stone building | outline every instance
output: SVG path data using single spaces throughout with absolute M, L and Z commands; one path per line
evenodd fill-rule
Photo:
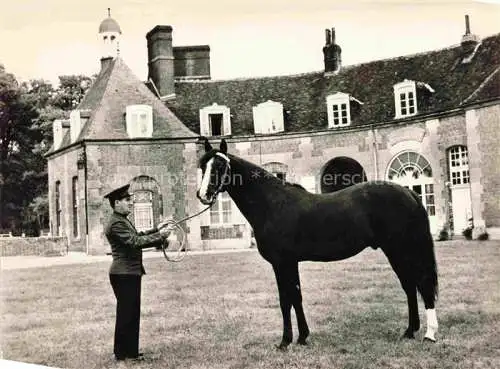
M 287 76 L 212 81 L 210 74 L 210 49 L 208 45 L 172 46 L 172 26 L 156 26 L 147 35 L 149 76 L 147 81 L 140 81 L 117 54 L 121 31 L 117 22 L 108 16 L 99 27 L 103 48 L 100 73 L 81 103 L 71 114 L 70 119 L 54 121 L 54 145 L 48 153 L 51 233 L 67 236 L 72 249 L 98 255 L 109 250 L 103 235 L 103 225 L 111 210 L 102 195 L 115 187 L 129 182 L 134 193 L 133 221 L 138 229 L 148 229 L 164 217 L 179 219 L 203 209 L 195 195 L 199 180 L 197 164 L 202 148 L 197 139 L 202 134 L 216 143 L 222 136 L 228 141 L 229 151 L 262 166 L 284 180 L 298 183 L 314 193 L 330 192 L 366 180 L 391 180 L 402 184 L 418 192 L 428 212 L 432 231 L 436 235 L 444 228 L 459 236 L 472 220 L 475 236 L 487 231 L 492 238 L 500 235 L 500 33 L 480 39 L 471 32 L 467 15 L 465 33 L 457 36 L 458 44 L 442 49 L 354 65 L 342 65 L 341 48 L 336 42 L 334 28 L 325 31 L 324 70 Z M 234 248 L 250 247 L 251 228 L 227 195 L 222 194 L 212 209 L 184 224 L 189 247 L 193 249 Z

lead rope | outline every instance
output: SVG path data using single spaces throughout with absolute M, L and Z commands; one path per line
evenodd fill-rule
M 185 247 L 186 241 L 186 234 L 183 228 L 179 224 L 197 216 L 201 214 L 212 207 L 215 202 L 214 200 L 210 205 L 198 212 L 190 216 L 181 219 L 177 221 L 173 219 L 166 221 L 164 226 L 160 227 L 159 229 L 167 227 L 173 231 L 175 229 L 177 238 L 175 245 L 171 245 L 167 238 L 161 244 L 163 254 L 166 260 L 172 262 L 179 262 L 183 260 L 187 253 L 187 248 Z M 167 248 L 169 248 L 169 252 L 167 252 Z

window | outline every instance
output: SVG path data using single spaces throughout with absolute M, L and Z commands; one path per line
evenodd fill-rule
M 210 210 L 210 224 L 215 225 L 230 224 L 232 216 L 231 205 L 231 199 L 227 193 L 228 192 L 224 192 L 219 194 L 214 204 Z
M 230 113 L 230 109 L 225 106 L 220 106 L 215 103 L 210 106 L 205 107 L 200 110 L 200 134 L 206 136 L 222 136 L 231 134 Z
M 263 168 L 268 172 L 279 179 L 284 183 L 287 179 L 288 167 L 287 165 L 279 162 L 271 162 L 263 164 Z
M 416 192 L 421 200 L 429 216 L 434 216 L 436 211 L 435 206 L 434 183 L 430 163 L 422 156 L 419 153 L 411 151 L 407 151 L 400 154 L 393 159 L 388 169 L 387 178 L 390 180 L 395 182 Z
M 152 137 L 153 129 L 153 115 L 152 106 L 146 105 L 131 105 L 126 107 L 126 124 L 127 132 L 130 138 L 141 138 Z
M 350 101 L 351 99 L 349 95 L 344 93 L 339 92 L 332 95 L 328 95 L 326 98 L 327 107 L 328 123 L 328 127 L 332 128 L 347 126 L 351 124 Z M 360 103 L 357 99 L 352 99 Z
M 257 134 L 264 134 L 284 131 L 284 126 L 283 105 L 280 103 L 269 100 L 254 107 L 253 108 L 254 132 Z
M 148 230 L 153 228 L 153 216 L 152 195 L 152 191 L 134 191 L 134 225 L 138 231 L 143 231 Z
M 396 118 L 401 118 L 417 114 L 416 85 L 415 81 L 405 80 L 404 81 L 395 85 L 394 86 L 395 106 Z
M 209 114 L 209 118 L 210 130 L 212 136 L 222 136 L 222 132 L 223 114 L 218 113 L 216 114 Z
M 62 213 L 61 200 L 60 184 L 61 185 L 60 181 L 56 181 L 55 186 L 55 204 L 56 218 L 56 222 L 55 227 L 56 227 L 55 231 L 57 236 L 61 236 L 61 217 Z
M 468 158 L 468 151 L 466 146 L 455 146 L 450 149 L 448 154 L 449 160 L 450 181 L 451 185 L 457 185 L 468 184 L 470 181 L 469 167 Z
M 78 177 L 74 176 L 72 180 L 72 199 L 73 221 L 73 234 L 74 238 L 78 238 L 79 236 L 79 222 L 78 209 L 79 205 L 78 196 Z

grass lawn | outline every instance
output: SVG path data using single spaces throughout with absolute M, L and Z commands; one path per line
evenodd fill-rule
M 2 273 L 1 347 L 4 359 L 41 364 L 63 368 L 288 368 L 440 368 L 500 368 L 500 241 L 473 242 L 455 241 L 436 243 L 440 282 L 440 297 L 437 308 L 440 327 L 437 344 L 421 342 L 425 331 L 425 314 L 421 298 L 419 304 L 422 327 L 416 340 L 398 340 L 407 325 L 407 307 L 405 295 L 382 252 L 368 249 L 354 258 L 334 263 L 302 263 L 300 267 L 305 311 L 311 331 L 308 346 L 291 345 L 287 352 L 279 352 L 274 347 L 281 339 L 282 322 L 274 276 L 270 265 L 255 252 L 208 255 L 189 255 L 180 263 L 168 263 L 162 258 L 145 259 L 147 274 L 143 280 L 141 333 L 141 349 L 148 356 L 144 362 L 114 362 L 112 355 L 115 303 L 108 277 L 108 262 L 6 271 Z M 298 335 L 294 318 L 295 340 Z

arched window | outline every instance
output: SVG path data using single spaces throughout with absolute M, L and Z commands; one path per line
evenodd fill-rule
M 134 205 L 133 216 L 132 218 L 135 226 L 138 231 L 148 230 L 154 227 L 154 224 L 157 223 L 163 214 L 163 205 L 160 187 L 158 183 L 154 178 L 145 175 L 141 175 L 134 178 L 130 183 L 130 190 L 133 194 Z
M 152 192 L 147 190 L 140 190 L 134 192 L 134 221 L 136 229 L 140 231 L 148 230 L 153 228 L 153 213 L 152 198 L 153 200 Z
M 398 155 L 398 156 L 394 158 L 389 167 L 388 175 L 388 179 L 391 180 L 403 179 L 407 177 L 412 177 L 416 179 L 423 175 L 427 177 L 432 177 L 432 170 L 430 165 L 428 161 L 424 157 L 417 153 L 412 151 L 408 151 Z
M 435 212 L 434 181 L 432 175 L 432 169 L 428 160 L 418 153 L 411 151 L 406 151 L 397 155 L 390 164 L 387 171 L 387 178 L 392 181 L 411 189 L 418 194 L 430 217 L 435 216 Z

